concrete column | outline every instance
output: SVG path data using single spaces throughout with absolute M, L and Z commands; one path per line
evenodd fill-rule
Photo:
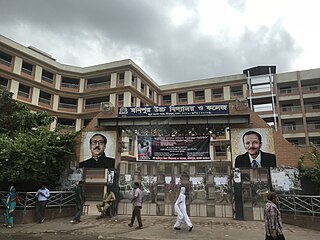
M 194 92 L 193 91 L 189 91 L 187 92 L 188 104 L 193 104 L 194 102 Z
M 13 73 L 20 75 L 21 73 L 22 65 L 23 61 L 22 58 L 16 56 L 14 62 Z
M 230 86 L 227 86 L 223 87 L 223 90 L 224 100 L 230 100 L 230 96 L 231 92 L 230 94 L 231 89 Z
M 242 87 L 243 93 L 243 95 L 246 99 L 248 96 L 248 85 L 247 84 L 243 84 Z
M 53 105 L 52 103 L 53 109 L 54 111 L 58 111 L 59 101 L 59 96 L 55 94 L 53 96 Z
M 79 85 L 79 91 L 80 93 L 84 92 L 85 84 L 85 79 L 84 78 L 80 78 Z
M 40 90 L 41 89 L 37 88 L 34 87 L 32 91 L 32 104 L 37 105 L 38 105 L 39 100 Z
M 132 72 L 130 71 L 125 71 L 125 73 L 124 86 L 131 86 Z
M 36 82 L 41 82 L 42 74 L 42 67 L 41 67 L 37 65 L 35 67 L 35 77 L 34 78 Z
M 204 93 L 205 95 L 205 100 L 206 104 L 207 102 L 211 102 L 212 100 L 212 90 L 210 89 L 205 89 Z
M 154 95 L 153 100 L 156 104 L 158 103 L 157 98 L 158 100 L 158 95 L 156 91 L 154 91 Z
M 57 74 L 56 74 L 55 77 L 55 89 L 60 89 L 61 85 L 61 78 L 62 80 L 61 75 Z
M 115 88 L 117 84 L 117 73 L 112 73 L 111 75 L 111 79 L 110 88 Z
M 123 105 L 124 107 L 128 107 L 131 106 L 131 93 L 129 92 L 124 92 L 124 101 Z
M 78 98 L 77 109 L 77 113 L 79 113 L 77 114 L 82 113 L 83 109 L 83 107 L 84 99 L 82 98 Z
M 75 129 L 76 131 L 80 131 L 82 127 L 82 119 L 76 119 L 76 124 Z
M 19 82 L 15 80 L 11 80 L 10 88 L 9 91 L 13 93 L 13 97 L 11 98 L 16 99 L 17 99 L 19 86 Z
M 115 108 L 116 104 L 116 94 L 114 93 L 112 94 L 110 94 L 110 98 L 109 99 L 110 102 Z
M 171 105 L 176 105 L 177 103 L 177 94 L 176 93 L 172 93 L 171 96 Z
M 141 89 L 141 79 L 137 77 L 137 91 L 139 91 L 140 93 Z

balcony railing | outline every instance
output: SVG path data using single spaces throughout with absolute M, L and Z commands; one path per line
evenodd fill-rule
M 49 105 L 51 104 L 51 100 L 50 99 L 40 98 L 39 97 L 39 102 L 44 104 Z
M 307 124 L 307 129 L 310 131 L 320 131 L 320 124 L 319 123 L 309 124 L 311 123 Z
M 316 92 L 320 91 L 320 85 L 312 85 L 308 86 L 303 86 L 302 88 L 302 92 L 305 93 Z
M 66 83 L 61 83 L 61 86 L 67 88 L 78 89 L 79 87 L 79 85 L 78 84 Z
M 320 196 L 295 195 L 280 195 L 279 198 L 279 210 L 284 213 L 287 213 L 297 215 L 303 215 L 320 216 Z
M 9 62 L 1 58 L 0 59 L 0 63 L 7 66 L 11 66 L 12 62 Z
M 107 86 L 105 87 L 110 87 L 110 81 L 108 82 L 104 82 L 89 84 L 88 82 L 87 86 L 88 90 L 90 88 L 96 88 L 103 87 Z
M 18 91 L 18 95 L 25 98 L 29 98 L 30 94 L 26 92 L 20 91 Z
M 306 112 L 315 112 L 320 111 L 320 104 L 306 104 L 305 107 Z
M 280 95 L 292 95 L 299 94 L 299 89 L 297 88 L 289 88 L 281 89 L 280 87 L 279 94 Z
M 25 68 L 22 68 L 21 71 L 29 75 L 32 75 L 33 73 L 33 71 Z
M 285 132 L 297 132 L 295 131 L 299 132 L 304 131 L 304 126 L 302 125 L 286 125 L 282 126 L 282 131 Z
M 87 104 L 85 105 L 85 109 L 100 109 L 101 103 L 96 103 L 92 104 Z
M 50 197 L 49 197 L 47 202 L 46 207 L 60 207 L 60 212 L 62 207 L 67 207 L 74 206 L 75 204 L 75 193 L 72 191 L 50 191 Z M 37 202 L 37 198 L 35 196 L 36 192 L 17 192 L 17 193 L 21 200 L 21 204 L 17 204 L 16 208 L 25 210 L 30 208 L 34 208 Z M 6 196 L 8 192 L 0 191 L 0 199 L 5 199 Z M 0 200 L 0 207 L 4 207 L 4 202 Z
M 77 109 L 77 105 L 64 103 L 59 103 L 59 107 L 64 108 L 73 109 Z
M 215 99 L 219 99 L 223 97 L 223 96 L 222 92 L 221 94 L 212 94 L 212 98 Z
M 286 107 L 281 107 L 281 112 L 285 113 L 292 112 L 301 112 L 301 107 L 299 106 L 284 106 Z
M 53 83 L 53 79 L 50 78 L 45 76 L 42 76 L 41 80 L 42 78 L 42 80 L 51 84 Z
M 231 92 L 231 96 L 234 97 L 236 97 L 243 96 L 243 92 L 241 91 L 233 91 L 235 92 Z

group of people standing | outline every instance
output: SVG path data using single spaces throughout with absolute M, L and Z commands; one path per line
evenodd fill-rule
M 10 186 L 9 189 L 8 193 L 5 199 L 4 198 L 4 203 L 6 208 L 4 213 L 5 219 L 5 221 L 3 225 L 5 227 L 12 228 L 13 226 L 13 213 L 15 209 L 17 204 L 20 204 L 20 198 L 16 192 L 16 190 L 14 186 Z M 44 222 L 45 210 L 48 197 L 49 199 L 50 193 L 49 191 L 44 184 L 36 193 L 35 196 L 37 198 L 37 202 L 35 208 L 36 217 L 37 217 L 39 223 L 43 223 Z

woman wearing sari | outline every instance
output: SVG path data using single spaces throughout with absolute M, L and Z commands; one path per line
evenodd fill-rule
M 4 214 L 5 218 L 5 222 L 4 226 L 10 228 L 14 227 L 13 226 L 13 213 L 15 209 L 16 205 L 16 192 L 14 186 L 11 186 L 7 195 L 4 204 L 5 202 L 6 209 Z

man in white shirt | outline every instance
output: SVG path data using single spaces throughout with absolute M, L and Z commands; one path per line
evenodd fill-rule
M 39 189 L 35 195 L 38 199 L 38 201 L 35 208 L 37 218 L 39 223 L 43 223 L 44 222 L 45 210 L 47 202 L 48 197 L 49 199 L 50 194 L 49 190 L 48 190 L 44 184 L 43 184 L 41 188 Z

